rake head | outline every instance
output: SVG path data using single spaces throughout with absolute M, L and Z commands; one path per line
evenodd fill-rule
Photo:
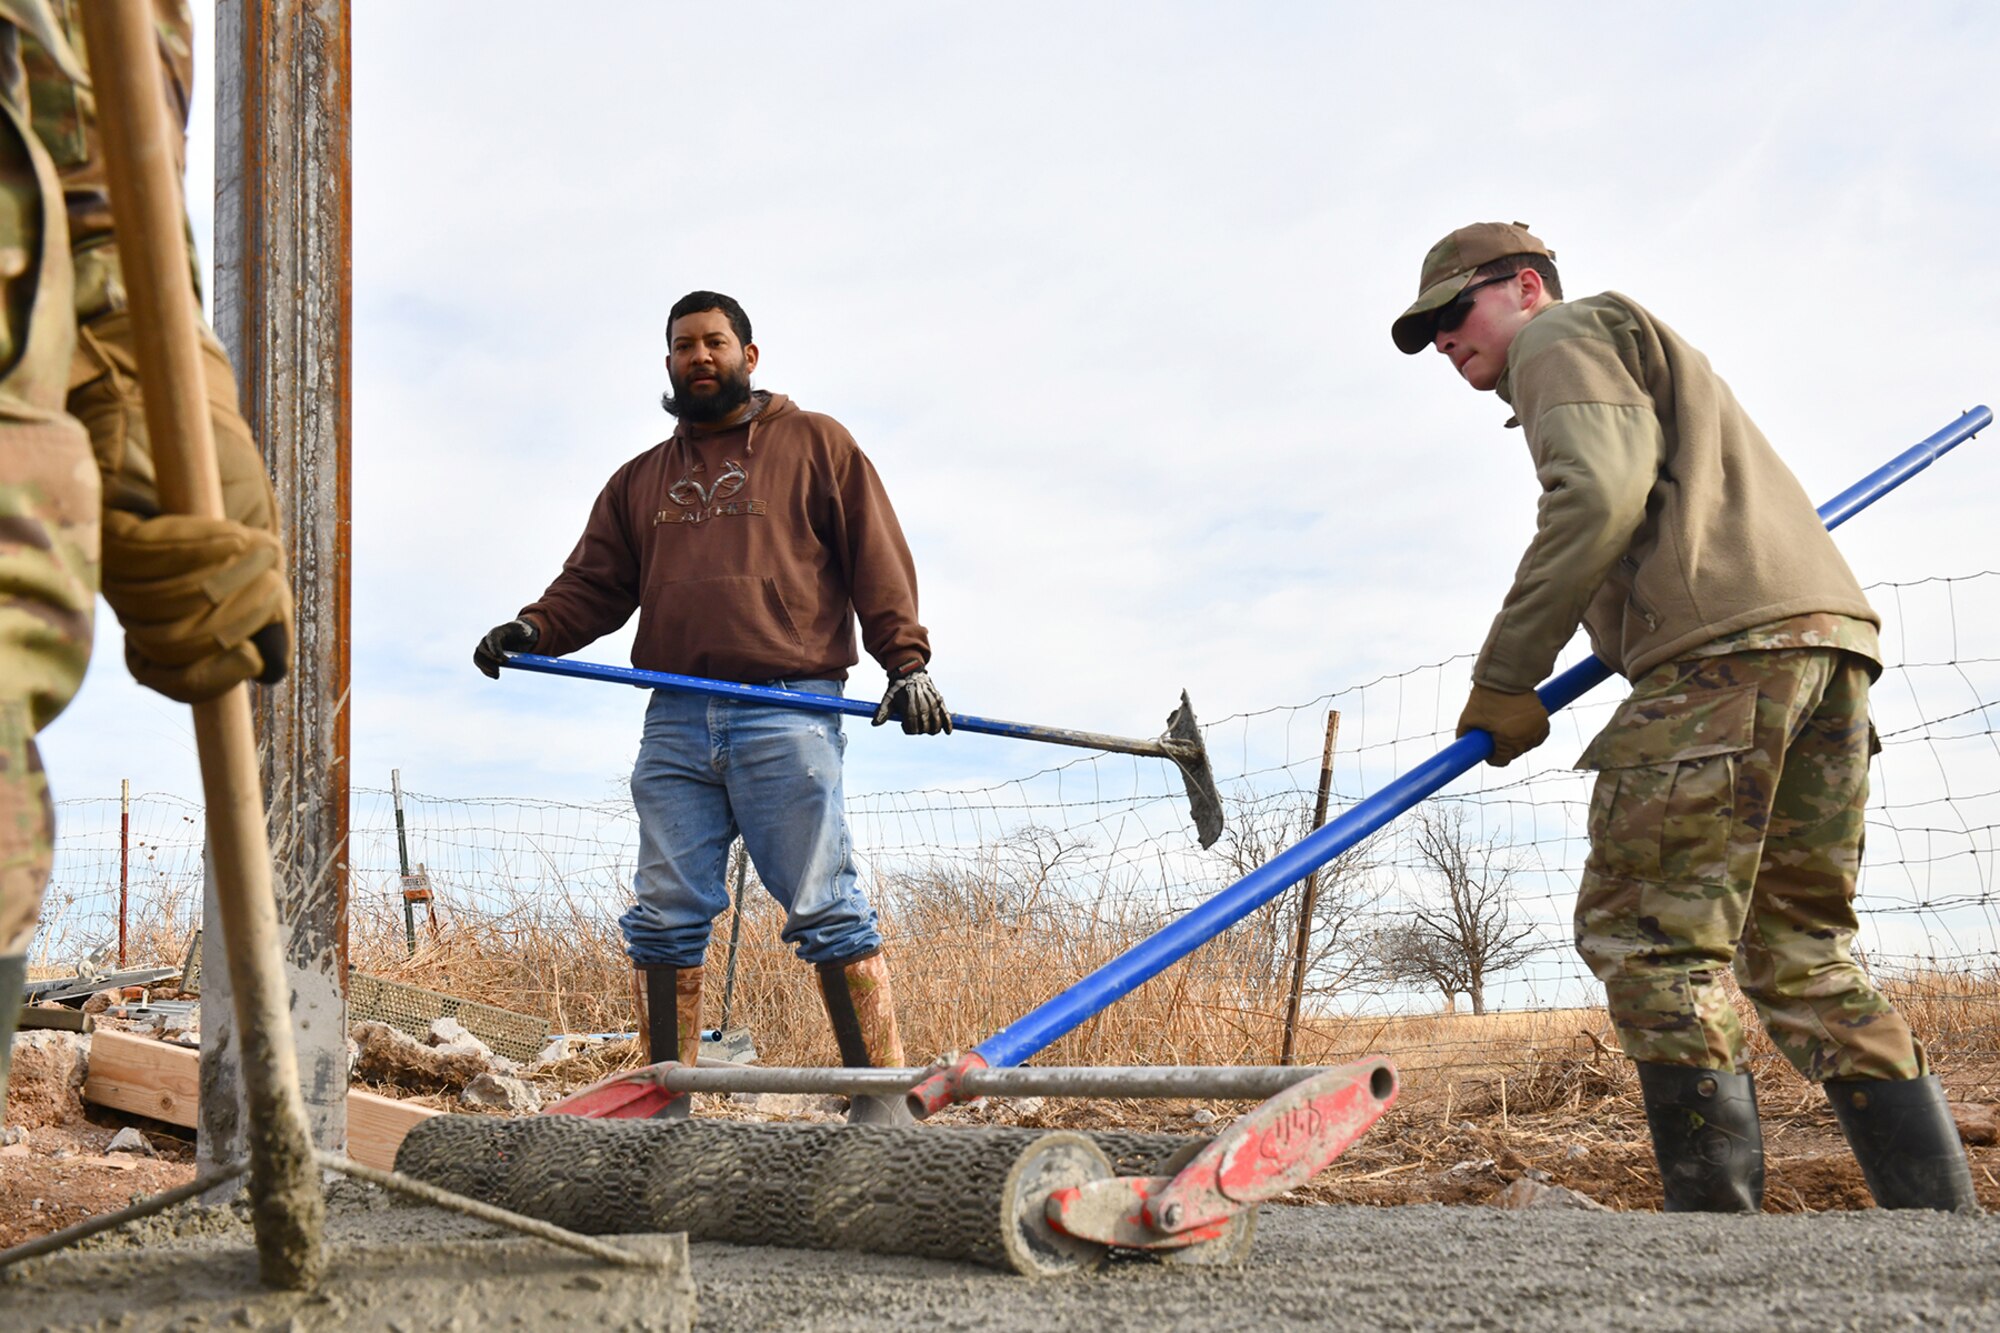
M 1161 747 L 1181 771 L 1200 845 L 1205 849 L 1217 842 L 1225 826 L 1220 794 L 1188 693 L 1184 689 L 1179 707 L 1169 715 L 1167 732 L 1161 737 Z

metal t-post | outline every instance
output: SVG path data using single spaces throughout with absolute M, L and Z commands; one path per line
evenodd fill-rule
M 1305 975 L 1307 970 L 1320 870 L 1316 867 L 1305 879 L 1302 887 L 1295 943 L 1294 971 L 1287 1004 L 1279 1063 L 1287 1066 L 1293 1063 Z M 1312 829 L 1316 831 L 1325 825 L 1332 782 L 1332 767 L 1341 716 L 1338 710 L 1329 710 Z
M 726 1031 L 731 1005 L 742 924 L 743 904 L 749 858 L 746 847 L 739 838 L 737 845 L 736 869 L 733 895 L 734 907 L 725 973 L 725 981 L 720 1014 L 717 1025 L 718 1031 Z
M 404 887 L 403 899 L 405 912 L 407 953 L 413 956 L 416 950 L 416 941 L 414 915 L 414 901 L 407 890 L 411 875 L 405 827 L 405 817 L 399 769 L 392 769 L 392 796 L 398 848 L 400 876 Z

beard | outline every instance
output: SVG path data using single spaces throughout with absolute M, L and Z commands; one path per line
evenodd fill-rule
M 740 363 L 735 367 L 717 370 L 714 391 L 701 394 L 690 393 L 688 384 L 670 370 L 670 390 L 661 396 L 661 406 L 669 414 L 689 423 L 705 424 L 723 420 L 744 406 L 750 399 L 752 393 L 748 371 Z

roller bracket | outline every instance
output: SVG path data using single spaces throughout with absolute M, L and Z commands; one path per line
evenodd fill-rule
M 594 1118 L 655 1118 L 689 1094 L 668 1089 L 660 1080 L 665 1071 L 679 1067 L 673 1061 L 617 1074 L 581 1089 L 544 1108 L 544 1114 L 566 1114 Z
M 1240 1215 L 1307 1182 L 1363 1135 L 1395 1101 L 1400 1087 L 1393 1064 L 1375 1058 L 1326 1071 L 1276 1095 L 1230 1125 L 1172 1177 L 1126 1177 L 1095 1181 L 1051 1193 L 1044 1207 L 1051 1226 L 1065 1234 L 1123 1248 L 1176 1249 L 1221 1238 Z
M 986 1068 L 989 1063 L 974 1050 L 933 1068 L 927 1077 L 910 1089 L 905 1100 L 914 1118 L 921 1120 L 961 1099 L 959 1086 L 964 1074 L 971 1070 Z

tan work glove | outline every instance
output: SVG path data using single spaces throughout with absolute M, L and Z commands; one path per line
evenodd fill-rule
M 294 604 L 284 572 L 273 491 L 260 454 L 238 407 L 238 389 L 226 354 L 210 332 L 202 330 L 203 368 L 226 519 L 162 516 L 129 313 L 119 308 L 80 327 L 67 407 L 88 429 L 103 481 L 103 592 L 126 631 L 127 664 L 138 682 L 181 702 L 200 702 L 220 696 L 239 681 L 277 682 L 291 664 Z
M 1547 712 L 1535 692 L 1506 692 L 1475 684 L 1458 721 L 1456 735 L 1461 738 L 1473 730 L 1484 730 L 1492 735 L 1494 748 L 1488 764 L 1503 767 L 1545 741 L 1550 731 Z
M 126 661 L 136 681 L 180 702 L 197 703 L 216 698 L 238 683 L 253 680 L 268 684 L 282 678 L 290 662 L 294 606 L 282 567 L 283 553 L 275 535 L 229 520 L 176 515 L 142 518 L 118 509 L 104 514 L 102 591 L 126 630 Z

